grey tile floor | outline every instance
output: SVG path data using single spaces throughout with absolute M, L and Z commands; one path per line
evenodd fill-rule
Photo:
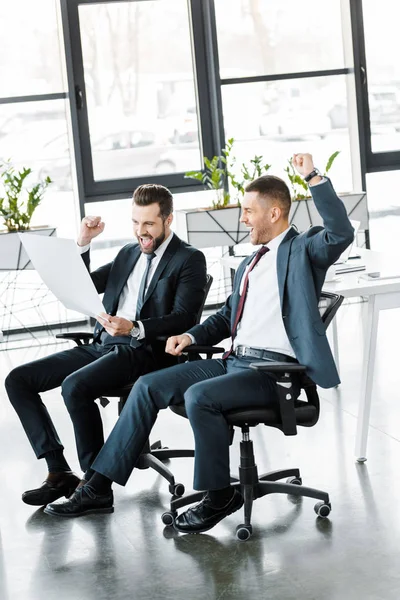
M 37 485 L 45 478 L 45 467 L 34 455 L 0 385 L 0 600 L 84 600 L 126 599 L 240 600 L 253 597 L 286 600 L 398 600 L 400 596 L 400 486 L 399 482 L 400 436 L 398 337 L 400 314 L 390 310 L 383 314 L 379 329 L 378 354 L 367 461 L 364 465 L 356 464 L 353 456 L 361 361 L 363 306 L 355 304 L 342 306 L 339 316 L 342 385 L 336 390 L 321 390 L 322 410 L 320 422 L 311 430 L 300 430 L 298 436 L 286 439 L 280 432 L 259 427 L 253 433 L 256 455 L 260 471 L 292 466 L 300 466 L 304 484 L 328 490 L 332 503 L 331 519 L 319 521 L 313 510 L 314 500 L 294 501 L 285 496 L 267 497 L 255 503 L 253 517 L 254 535 L 247 543 L 235 541 L 235 527 L 242 520 L 239 513 L 233 514 L 205 535 L 183 536 L 163 526 L 159 517 L 168 506 L 169 497 L 167 483 L 151 471 L 135 471 L 125 488 L 115 486 L 115 512 L 111 515 L 93 515 L 74 520 L 58 520 L 22 503 L 20 499 L 21 492 Z M 169 411 L 163 411 L 154 429 L 153 440 L 161 438 L 167 446 L 193 447 L 189 424 Z M 43 395 L 66 448 L 66 454 L 74 469 L 78 469 L 71 424 L 57 390 Z M 0 381 L 13 366 L 56 350 L 55 346 L 40 349 L 18 350 L 0 353 Z M 191 487 L 192 467 L 190 459 L 176 459 L 170 462 L 178 480 Z M 113 402 L 103 412 L 106 431 L 110 430 L 116 418 L 116 406 Z M 232 470 L 236 471 L 239 439 L 237 434 L 232 450 Z

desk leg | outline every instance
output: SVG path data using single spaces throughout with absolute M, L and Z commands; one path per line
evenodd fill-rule
M 375 295 L 369 296 L 366 335 L 364 345 L 361 393 L 358 413 L 355 452 L 356 458 L 358 462 L 363 462 L 367 460 L 366 452 L 371 404 L 373 380 L 374 373 L 379 312 Z
M 338 372 L 340 377 L 339 364 L 339 352 L 338 341 L 337 320 L 337 315 L 335 315 L 335 316 L 332 323 L 332 327 L 333 349 L 333 353 L 336 366 Z

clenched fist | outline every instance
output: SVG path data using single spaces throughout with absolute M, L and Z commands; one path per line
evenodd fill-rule
M 313 162 L 312 155 L 308 153 L 300 153 L 298 154 L 294 154 L 292 159 L 292 163 L 295 168 L 302 177 L 306 177 L 315 168 Z M 316 183 L 321 179 L 320 175 L 315 177 L 311 179 L 309 183 L 311 184 Z
M 188 335 L 184 334 L 182 335 L 169 337 L 166 343 L 165 352 L 170 354 L 174 356 L 180 356 L 186 347 L 192 344 L 191 338 Z
M 92 239 L 93 239 L 103 232 L 105 227 L 105 223 L 101 221 L 101 216 L 87 216 L 82 219 L 80 233 L 77 242 L 79 246 L 84 246 L 90 243 Z

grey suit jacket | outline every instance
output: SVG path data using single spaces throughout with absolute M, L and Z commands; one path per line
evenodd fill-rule
M 317 209 L 323 220 L 324 227 L 316 226 L 301 234 L 291 228 L 280 245 L 277 254 L 277 273 L 282 316 L 285 329 L 298 361 L 306 366 L 307 375 L 316 383 L 322 387 L 327 388 L 337 385 L 340 381 L 327 338 L 324 325 L 319 314 L 318 304 L 327 269 L 338 259 L 340 255 L 353 240 L 354 232 L 343 204 L 336 194 L 329 179 L 325 182 L 310 188 Z M 209 344 L 213 345 L 230 336 L 240 297 L 239 290 L 242 277 L 246 267 L 253 258 L 254 254 L 242 262 L 236 273 L 232 293 L 221 310 L 207 319 L 204 323 L 189 330 L 199 344 Z M 265 332 L 265 348 L 268 348 L 268 332 Z

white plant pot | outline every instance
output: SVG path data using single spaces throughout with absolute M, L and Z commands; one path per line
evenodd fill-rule
M 323 225 L 322 219 L 318 212 L 312 199 L 311 198 L 295 202 L 293 202 L 289 217 L 290 223 L 296 226 L 298 231 L 302 232 L 315 225 Z M 346 194 L 338 194 L 345 206 L 348 215 L 352 220 L 361 221 L 360 230 L 364 231 L 369 229 L 369 219 L 367 201 L 367 197 L 365 192 L 354 192 Z
M 0 234 L 0 271 L 5 271 L 24 270 L 29 269 L 33 270 L 34 268 L 27 255 L 23 247 L 17 232 L 2 231 Z M 39 235 L 52 236 L 56 236 L 56 228 L 45 226 L 43 227 L 33 227 L 25 232 L 28 233 L 34 233 Z
M 250 243 L 249 230 L 240 222 L 241 208 L 237 206 L 233 206 L 222 209 L 194 209 L 176 210 L 176 227 L 178 236 L 197 248 L 202 248 L 222 246 L 231 246 L 242 243 Z M 317 210 L 311 196 L 309 199 L 293 202 L 289 217 L 290 223 L 296 226 L 299 232 L 305 231 L 310 227 L 316 225 L 323 225 L 322 219 Z M 353 220 L 361 221 L 360 230 L 364 231 L 369 229 L 369 219 L 367 203 L 367 197 L 365 192 L 338 194 L 344 203 L 348 216 Z
M 245 242 L 249 242 L 249 231 L 240 221 L 241 209 L 238 205 L 221 209 L 210 209 L 180 210 L 176 211 L 176 230 L 179 237 L 197 248 L 204 248 L 222 246 L 231 246 Z

